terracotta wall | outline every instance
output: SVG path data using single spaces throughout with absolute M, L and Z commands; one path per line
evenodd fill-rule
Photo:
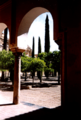
M 59 4 L 59 15 L 60 19 L 59 24 L 60 22 L 59 28 L 60 26 L 60 32 L 62 31 L 66 32 L 65 39 L 65 81 L 64 85 L 65 89 L 65 104 L 71 113 L 73 112 L 73 116 L 77 114 L 74 114 L 77 112 L 80 116 L 81 106 L 81 42 L 80 35 L 81 37 L 80 31 L 81 27 L 80 26 L 81 21 L 80 20 L 81 15 L 80 12 L 80 6 L 81 4 L 79 2 L 73 1 L 71 2 L 67 1 L 64 3 Z

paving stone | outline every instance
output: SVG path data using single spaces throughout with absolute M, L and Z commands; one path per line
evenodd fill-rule
M 61 86 L 59 85 L 56 86 L 52 87 L 47 88 L 49 87 L 36 88 L 26 89 L 24 89 L 20 90 L 20 104 L 16 105 L 10 105 L 4 106 L 0 106 L 0 120 L 3 120 L 7 118 L 22 114 L 35 110 L 45 107 L 48 108 L 54 108 L 61 105 Z M 0 90 L 0 104 L 5 104 L 12 103 L 13 101 L 13 91 L 4 91 Z

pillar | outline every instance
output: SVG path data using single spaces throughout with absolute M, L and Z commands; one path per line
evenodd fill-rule
M 13 98 L 13 102 L 14 104 L 18 104 L 19 103 L 20 91 L 20 55 L 17 53 L 15 53 L 15 59 L 14 72 L 14 87 Z
M 11 13 L 11 26 L 10 39 L 10 44 L 12 44 L 12 47 L 15 43 L 16 42 L 17 42 L 16 27 L 16 0 L 12 0 Z
M 66 99 L 65 94 L 65 87 L 66 89 L 65 80 L 65 41 L 64 32 L 62 32 L 61 35 L 62 44 L 61 45 L 61 101 L 62 109 L 66 108 L 65 107 L 65 100 L 66 102 L 65 97 Z
M 65 32 L 60 32 L 59 35 L 59 37 L 57 41 L 56 42 L 59 46 L 60 51 L 61 49 L 61 103 L 62 109 L 64 109 L 66 105 L 64 104 L 66 104 L 67 94 L 66 90 L 67 86 L 67 83 L 66 78 L 67 80 L 66 75 L 66 68 L 65 61 L 67 60 L 66 57 L 65 53 L 66 51 L 66 45 L 65 41 L 67 37 L 67 31 L 63 31 Z

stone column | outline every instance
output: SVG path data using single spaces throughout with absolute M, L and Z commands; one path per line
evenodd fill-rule
M 67 32 L 60 32 L 59 35 L 59 37 L 57 41 L 56 42 L 59 46 L 60 51 L 61 49 L 61 103 L 62 109 L 64 109 L 66 101 L 66 97 L 67 99 L 66 94 L 67 96 L 66 89 L 66 85 L 67 87 L 66 83 L 65 74 L 66 76 L 66 72 L 65 69 L 66 71 L 65 60 L 66 56 L 65 55 L 65 50 L 66 52 L 65 46 L 66 48 L 65 41 Z
M 19 103 L 20 91 L 20 55 L 17 53 L 15 53 L 15 59 L 14 72 L 14 89 L 13 98 L 13 102 L 14 104 L 18 104 Z
M 62 44 L 61 47 L 61 54 L 62 52 L 61 57 L 61 101 L 62 109 L 64 109 L 65 105 L 65 45 L 64 41 L 65 43 L 64 38 L 64 32 L 62 32 L 61 35 Z
M 13 98 L 13 104 L 18 104 L 19 103 L 20 91 L 20 73 L 21 65 L 21 61 L 20 57 L 25 50 L 23 49 L 19 49 L 18 47 L 14 47 L 10 49 L 13 53 L 15 55 L 15 59 L 14 70 L 14 85 Z
M 66 64 L 67 58 L 65 52 L 66 54 L 66 47 L 67 43 L 66 45 L 67 37 L 67 31 L 66 31 L 59 33 L 59 37 L 61 42 L 60 46 L 61 45 L 60 47 L 61 51 L 61 105 L 63 110 L 66 106 L 67 100 L 67 89 L 66 91 L 67 87 L 67 75 L 66 74 L 67 70 L 65 69 L 67 69 Z

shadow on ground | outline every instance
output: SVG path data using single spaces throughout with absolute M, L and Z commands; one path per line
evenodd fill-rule
M 74 111 L 70 110 L 70 108 L 67 109 L 67 108 L 63 110 L 62 110 L 61 106 L 53 109 L 51 109 L 44 108 L 38 109 L 38 110 L 23 114 L 13 117 L 5 119 L 6 120 L 67 120 L 65 119 L 70 120 L 81 120 L 79 115 L 80 114 L 76 113 L 76 110 L 72 110 Z
M 27 120 L 25 119 L 30 120 L 51 120 L 56 119 L 57 120 L 61 120 L 62 116 L 61 115 L 61 107 L 57 107 L 59 108 L 53 109 L 41 108 L 41 109 L 31 112 L 19 115 L 20 116 L 17 116 L 5 119 L 6 120 L 21 120 L 19 119 L 24 120 L 22 119 Z
M 39 81 L 37 76 L 35 77 L 35 81 L 36 82 L 32 83 L 32 79 L 28 78 L 26 81 L 22 80 L 21 81 L 21 91 L 23 89 L 27 89 L 28 87 L 26 86 L 31 86 L 31 88 L 36 88 L 49 87 L 47 88 L 52 87 L 58 87 L 58 85 L 61 85 L 61 81 L 59 84 L 58 82 L 56 77 L 50 77 L 47 79 L 46 77 L 42 77 L 42 81 L 44 82 L 40 83 L 40 79 Z M 13 86 L 11 81 L 9 80 L 7 81 L 3 80 L 5 81 L 0 81 L 0 90 L 5 91 L 13 91 Z M 52 83 L 51 81 L 57 81 L 57 82 Z M 38 81 L 37 82 L 37 80 L 38 80 Z M 47 82 L 46 83 L 46 81 L 47 81 Z
M 33 88 L 40 88 L 49 87 L 47 88 L 52 87 L 59 87 L 57 86 L 61 84 L 55 83 L 41 83 L 43 84 L 37 83 L 32 84 L 34 83 L 22 83 L 21 86 L 21 90 L 24 89 L 29 89 L 28 86 L 31 86 Z M 6 85 L 8 84 L 0 86 L 0 90 L 5 91 L 13 91 L 13 86 L 11 85 Z

